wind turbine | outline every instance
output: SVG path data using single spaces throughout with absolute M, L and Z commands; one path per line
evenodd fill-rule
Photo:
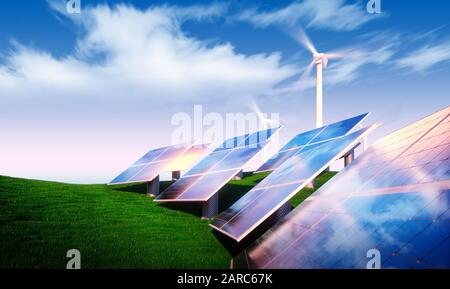
M 358 55 L 348 50 L 341 51 L 336 53 L 319 53 L 315 47 L 310 39 L 302 29 L 298 29 L 295 39 L 303 46 L 312 53 L 313 60 L 308 66 L 301 77 L 303 78 L 310 73 L 314 65 L 316 65 L 316 127 L 323 127 L 323 68 L 327 66 L 329 59 L 336 59 L 341 58 L 345 56 L 354 58 Z M 363 152 L 367 147 L 367 135 L 362 142 L 363 148 Z
M 257 115 L 259 122 L 259 129 L 265 129 L 274 127 L 279 125 L 279 121 L 278 119 L 274 120 L 276 119 L 267 118 L 267 115 L 262 113 L 261 109 L 260 109 L 255 100 L 251 97 L 246 101 L 246 105 Z
M 303 74 L 302 78 L 309 74 L 315 64 L 316 68 L 316 127 L 323 127 L 323 68 L 327 66 L 329 59 L 333 59 L 341 57 L 341 55 L 336 53 L 319 53 L 309 38 L 303 30 L 299 30 L 295 38 L 297 41 L 312 53 L 312 61 L 307 68 Z

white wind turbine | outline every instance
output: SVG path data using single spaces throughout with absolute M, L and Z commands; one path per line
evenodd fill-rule
M 267 115 L 263 113 L 253 98 L 249 98 L 246 102 L 247 106 L 257 115 L 259 122 L 259 129 L 265 129 L 273 127 L 279 125 L 279 120 L 275 120 L 270 118 L 267 118 Z
M 302 78 L 309 74 L 315 64 L 316 66 L 316 127 L 320 127 L 323 126 L 323 67 L 327 68 L 328 60 L 342 57 L 340 53 L 319 53 L 311 41 L 303 30 L 299 30 L 295 38 L 298 42 L 312 53 L 313 60 L 308 66 L 303 74 Z
M 316 65 L 316 127 L 323 127 L 323 67 L 327 68 L 328 60 L 330 59 L 334 59 L 346 57 L 354 58 L 359 56 L 350 50 L 346 50 L 340 51 L 336 53 L 319 53 L 315 47 L 310 39 L 302 29 L 298 29 L 297 34 L 296 33 L 295 38 L 298 42 L 312 53 L 313 59 L 304 72 L 302 78 L 308 75 L 311 71 L 314 65 Z M 363 152 L 367 147 L 367 137 L 364 137 L 362 144 L 363 146 Z

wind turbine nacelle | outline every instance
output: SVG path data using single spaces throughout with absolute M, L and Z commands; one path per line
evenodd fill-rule
M 328 61 L 328 59 L 324 53 L 316 53 L 318 54 L 313 54 L 313 60 L 314 64 L 318 65 L 319 64 L 323 64 L 324 67 L 327 67 Z

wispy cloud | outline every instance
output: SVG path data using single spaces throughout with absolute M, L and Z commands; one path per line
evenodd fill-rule
M 435 65 L 442 63 L 449 62 L 450 60 L 450 41 L 448 40 L 440 44 L 432 45 L 428 45 L 411 52 L 404 57 L 396 61 L 396 66 L 401 69 L 411 70 L 414 72 L 425 72 Z
M 157 102 L 162 102 L 177 98 L 177 102 L 185 100 L 193 101 L 201 99 L 221 98 L 230 95 L 236 96 L 258 94 L 266 91 L 281 81 L 293 75 L 296 71 L 294 67 L 280 64 L 280 53 L 246 55 L 235 52 L 234 47 L 228 43 L 220 43 L 213 45 L 209 42 L 203 42 L 184 34 L 179 24 L 189 19 L 205 19 L 219 15 L 224 11 L 223 5 L 214 4 L 205 6 L 180 7 L 164 6 L 141 10 L 125 5 L 110 7 L 102 5 L 83 9 L 82 17 L 70 16 L 86 32 L 77 41 L 77 53 L 61 58 L 55 58 L 48 52 L 19 45 L 5 58 L 6 64 L 0 67 L 0 88 L 8 90 L 10 95 L 24 94 L 35 95 L 24 91 L 26 87 L 32 92 L 34 86 L 39 86 L 41 90 L 48 90 L 47 97 L 58 97 L 63 91 L 65 96 L 86 94 L 95 97 L 89 90 L 102 86 L 103 91 L 112 99 L 127 93 L 132 86 L 134 91 L 133 98 L 140 98 Z M 64 14 L 63 9 L 52 1 L 54 8 Z
M 166 143 L 170 136 L 170 115 L 183 105 L 188 106 L 200 102 L 204 104 L 221 102 L 222 107 L 227 100 L 237 104 L 244 97 L 266 93 L 279 83 L 297 73 L 295 66 L 281 64 L 281 55 L 277 53 L 248 55 L 236 52 L 231 44 L 202 41 L 184 33 L 181 23 L 190 20 L 208 20 L 221 14 L 224 8 L 217 4 L 193 7 L 157 6 L 142 10 L 128 5 L 106 6 L 84 6 L 81 15 L 69 15 L 78 36 L 76 52 L 62 57 L 56 57 L 47 51 L 17 44 L 0 65 L 0 130 L 2 137 L 0 144 L 0 158 L 3 164 L 0 173 L 39 178 L 51 176 L 55 179 L 69 181 L 89 180 L 101 174 L 106 181 L 136 157 L 136 153 L 147 150 L 150 143 L 156 144 Z M 63 21 L 67 21 L 65 10 L 53 3 Z M 32 149 L 22 146 L 32 144 Z
M 339 61 L 330 65 L 328 72 L 328 78 L 327 83 L 332 84 L 347 83 L 356 79 L 364 66 L 373 64 L 378 65 L 386 64 L 395 53 L 395 44 L 380 44 L 370 49 L 365 46 L 353 48 L 348 50 L 346 55 Z
M 298 1 L 277 10 L 267 11 L 263 11 L 255 8 L 245 10 L 235 17 L 241 21 L 248 21 L 258 27 L 266 27 L 273 24 L 278 24 L 292 26 L 302 23 L 308 27 L 313 28 L 326 29 L 338 31 L 349 31 L 357 29 L 368 22 L 381 17 L 380 15 L 375 15 L 367 13 L 365 5 L 360 1 L 353 3 L 348 3 L 344 0 L 305 0 Z
M 391 63 L 393 55 L 396 53 L 400 44 L 398 35 L 388 31 L 383 31 L 383 33 L 380 32 L 367 34 L 357 38 L 358 42 L 356 44 L 339 48 L 335 51 L 323 51 L 323 52 L 336 54 L 341 56 L 335 59 L 330 59 L 328 66 L 324 71 L 325 75 L 324 80 L 324 85 L 334 85 L 345 84 L 359 78 L 363 72 L 364 67 L 372 65 L 387 65 Z M 279 89 L 280 94 L 296 94 L 300 91 L 303 91 L 315 87 L 315 77 L 312 75 L 306 75 L 291 83 L 289 86 Z

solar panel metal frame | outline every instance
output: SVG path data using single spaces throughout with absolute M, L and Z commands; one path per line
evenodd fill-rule
M 369 237 L 373 238 L 375 233 L 380 232 L 379 239 L 375 238 L 372 242 L 385 248 L 390 245 L 399 247 L 400 251 L 415 242 L 419 237 L 426 238 L 430 236 L 424 233 L 436 220 L 430 221 L 430 225 L 414 234 L 414 239 L 400 239 L 405 225 L 411 225 L 413 220 L 423 214 L 435 214 L 444 223 L 434 225 L 434 230 L 444 230 L 447 224 L 447 238 L 433 247 L 421 248 L 423 252 L 419 255 L 401 255 L 396 261 L 404 262 L 403 257 L 409 264 L 393 266 L 398 268 L 421 267 L 421 263 L 413 262 L 414 257 L 422 257 L 425 261 L 434 249 L 445 249 L 445 243 L 449 242 L 448 230 L 450 185 L 450 137 L 450 107 L 446 108 L 392 133 L 380 140 L 366 152 L 318 190 L 270 230 L 249 246 L 249 250 L 261 249 L 255 257 L 271 258 L 256 264 L 256 268 L 275 268 L 267 266 L 276 258 L 282 254 L 286 258 L 293 249 L 286 251 L 286 246 L 298 249 L 298 245 L 306 246 L 308 234 L 303 237 L 297 233 L 285 239 L 286 244 L 275 244 L 283 241 L 279 232 L 294 234 L 290 226 L 304 226 L 304 222 L 312 222 L 315 226 L 318 216 L 314 217 L 315 208 L 321 208 L 329 202 L 338 201 L 342 204 L 356 197 L 356 201 L 370 202 L 363 197 L 376 197 L 396 196 L 400 198 L 397 206 L 404 206 L 405 198 L 415 194 L 422 199 L 432 192 L 438 198 L 444 197 L 447 202 L 439 211 L 422 212 L 436 200 L 420 203 L 413 209 L 406 207 L 406 216 L 397 215 L 398 207 L 389 208 L 397 214 L 390 217 L 375 215 L 382 220 L 374 220 L 371 230 L 367 231 Z M 348 254 L 354 255 L 356 249 L 349 247 L 345 240 L 341 240 L 346 247 L 335 247 L 334 252 L 343 252 L 341 257 L 330 259 L 334 269 L 348 263 L 353 267 L 359 267 L 366 254 L 348 262 Z M 326 264 L 325 258 L 311 259 L 312 249 L 320 250 L 320 248 L 303 248 L 305 254 L 297 255 L 291 268 L 302 268 L 316 264 L 315 261 L 322 260 L 320 264 Z M 364 220 L 371 220 L 374 216 L 364 217 L 364 213 L 360 216 L 350 212 L 348 207 L 343 208 L 343 214 L 332 206 L 332 210 L 324 208 L 316 214 L 330 215 L 329 221 L 334 219 L 331 213 L 348 215 L 355 220 L 355 225 L 364 225 Z M 439 163 L 424 172 L 433 175 L 428 178 L 418 178 L 412 169 L 416 167 L 416 160 L 420 160 L 417 166 L 424 171 L 426 166 L 434 162 Z M 235 258 L 234 263 L 242 261 L 245 267 L 252 268 L 255 261 L 251 261 L 247 249 Z M 404 180 L 391 177 L 391 169 L 402 170 L 404 166 L 407 170 L 407 175 L 416 177 Z M 390 222 L 397 222 L 394 232 L 394 242 L 384 237 L 384 231 Z M 324 235 L 314 239 L 311 246 L 317 246 L 328 236 Z M 435 153 L 427 160 L 422 161 L 421 152 Z M 382 261 L 382 265 L 398 255 L 389 255 Z M 379 182 L 378 176 L 392 178 L 387 182 Z M 362 177 L 366 180 L 355 184 L 350 182 Z M 314 227 L 313 233 L 326 229 L 326 227 Z M 335 238 L 346 236 L 345 231 L 341 231 Z M 354 212 L 361 210 L 361 206 L 351 207 Z M 385 167 L 384 163 L 392 163 L 391 167 Z M 375 207 L 368 207 L 375 211 L 380 209 Z M 383 168 L 381 172 L 377 169 L 377 165 Z M 363 248 L 375 246 L 372 243 Z M 427 264 L 431 269 L 435 264 Z M 448 260 L 445 267 L 450 267 Z M 312 210 L 307 208 L 313 204 Z M 359 237 L 355 242 L 362 241 Z M 436 173 L 437 169 L 443 174 Z M 412 162 L 415 166 L 411 166 L 409 162 Z M 343 224 L 337 221 L 336 225 Z
M 198 146 L 202 146 L 206 150 L 209 144 L 203 144 L 199 145 L 194 142 L 190 142 L 186 143 L 182 143 L 174 146 L 168 146 L 156 148 L 151 150 L 146 153 L 131 165 L 119 174 L 110 182 L 106 185 L 114 185 L 129 184 L 147 182 L 152 180 L 156 177 L 161 173 L 166 171 L 164 170 L 168 167 L 179 158 L 183 157 L 189 151 L 194 148 L 198 148 Z M 156 164 L 163 162 L 168 162 L 154 177 L 150 179 L 146 179 L 129 181 L 142 172 L 147 165 L 155 163 Z M 163 154 L 165 150 L 176 146 L 184 146 L 182 151 L 175 157 L 158 161 L 157 158 Z M 129 177 L 127 181 L 112 182 L 117 178 L 131 168 L 137 167 L 142 166 L 140 170 L 133 174 L 133 176 Z M 157 156 L 153 157 L 150 161 L 146 162 L 140 162 L 146 155 L 150 153 L 159 150 L 163 150 Z M 195 164 L 198 161 L 194 161 Z
M 256 133 L 259 134 L 260 132 L 269 130 L 273 131 L 269 137 L 263 141 L 259 141 L 255 144 L 265 143 L 263 147 L 257 152 L 248 160 L 238 168 L 232 168 L 224 170 L 211 171 L 210 169 L 206 172 L 195 174 L 189 174 L 189 170 L 179 181 L 184 178 L 191 177 L 200 176 L 200 179 L 205 176 L 213 174 L 222 172 L 233 171 L 234 173 L 229 175 L 231 176 L 220 184 L 220 186 L 216 186 L 216 189 L 211 190 L 211 192 L 208 197 L 202 198 L 185 198 L 187 199 L 180 198 L 160 199 L 163 195 L 166 190 L 170 189 L 171 185 L 164 191 L 157 196 L 153 201 L 162 203 L 177 202 L 203 202 L 207 201 L 215 194 L 237 174 L 241 171 L 243 167 L 253 159 L 260 153 L 261 153 L 266 146 L 271 140 L 273 136 L 277 134 L 283 126 L 277 126 L 279 127 L 270 128 L 252 133 L 246 134 L 235 147 L 227 149 L 228 148 L 223 149 L 222 146 L 223 144 L 227 143 L 230 139 L 225 140 L 222 145 L 218 146 L 214 151 L 197 163 L 197 165 L 200 164 L 203 159 L 205 159 L 212 154 L 218 152 L 225 150 L 230 150 L 220 161 L 216 163 L 213 167 L 224 160 L 230 154 L 237 149 L 248 147 L 246 146 L 243 147 L 239 146 L 242 142 L 245 142 L 247 138 Z M 188 189 L 194 186 L 199 181 L 197 180 L 186 189 L 181 194 L 185 193 Z M 234 137 L 231 139 L 238 139 L 243 136 L 239 136 L 238 137 Z M 191 170 L 195 169 L 195 166 L 190 169 Z
M 357 127 L 361 125 L 361 123 L 372 113 L 368 112 L 347 119 L 329 124 L 322 127 L 307 131 L 296 135 L 276 153 L 273 157 L 269 159 L 260 166 L 255 172 L 259 173 L 264 172 L 272 171 L 278 167 L 284 162 L 276 166 L 272 166 L 266 169 L 261 169 L 269 162 L 276 157 L 281 153 L 287 152 L 293 150 L 301 150 L 305 147 L 311 145 L 328 142 L 332 140 L 349 134 L 353 130 Z M 313 141 L 318 137 L 328 128 L 332 126 L 342 122 L 348 121 L 358 117 L 362 118 L 357 122 L 348 130 L 347 130 L 345 134 L 330 138 L 329 138 L 316 142 Z M 284 148 L 296 138 L 302 135 L 318 130 L 317 134 L 314 134 L 310 140 L 306 143 L 301 145 L 295 146 L 288 148 Z
M 369 134 L 375 129 L 375 124 L 363 129 L 353 133 L 365 130 L 362 134 L 357 137 L 348 145 L 343 149 L 336 155 L 332 156 L 322 167 L 309 177 L 302 182 L 290 193 L 281 201 L 243 233 L 239 236 L 235 236 L 229 233 L 221 228 L 216 226 L 212 223 L 209 224 L 209 226 L 221 233 L 239 242 L 241 241 L 256 228 L 275 212 L 280 208 L 287 202 L 300 190 L 313 180 L 324 170 L 328 167 L 337 159 L 341 157 L 356 146 L 357 146 L 360 141 Z M 287 161 L 273 171 L 274 174 L 278 168 L 282 169 L 283 166 L 288 165 Z M 348 134 L 334 139 L 336 141 L 352 134 Z M 251 193 L 253 189 L 258 188 L 258 184 L 248 192 L 246 194 Z M 321 143 L 321 145 L 325 145 L 328 141 Z M 243 209 L 234 215 L 238 215 Z M 214 223 L 214 219 L 220 216 L 220 214 L 212 220 Z M 232 206 L 238 202 L 238 199 Z M 277 184 L 281 186 L 285 184 Z M 298 153 L 302 153 L 300 150 Z

